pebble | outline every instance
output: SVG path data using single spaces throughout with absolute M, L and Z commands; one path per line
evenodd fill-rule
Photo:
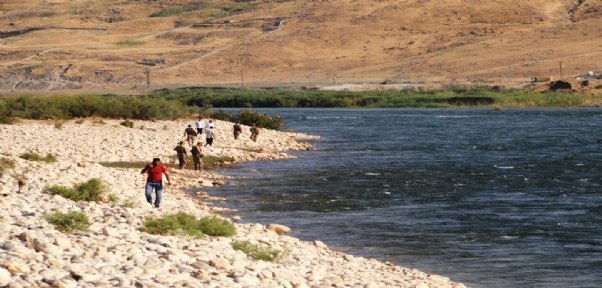
M 12 141 L 0 141 L 1 155 L 14 161 L 17 167 L 1 176 L 0 215 L 0 287 L 149 287 L 352 287 L 375 288 L 381 287 L 460 288 L 466 287 L 447 278 L 334 251 L 320 241 L 309 242 L 286 236 L 291 228 L 275 223 L 265 226 L 258 223 L 234 224 L 238 234 L 230 238 L 206 236 L 198 240 L 184 237 L 152 235 L 140 231 L 141 223 L 148 217 L 156 217 L 180 211 L 199 217 L 216 216 L 212 211 L 228 211 L 223 208 L 211 206 L 201 201 L 224 201 L 207 193 L 194 196 L 179 190 L 183 188 L 228 185 L 228 178 L 212 171 L 171 170 L 173 185 L 165 188 L 160 210 L 150 207 L 143 196 L 145 180 L 139 169 L 106 168 L 97 163 L 104 161 L 148 161 L 157 156 L 168 162 L 177 160 L 169 158 L 189 121 L 136 121 L 136 127 L 145 126 L 145 130 L 122 127 L 117 120 L 104 120 L 107 125 L 99 125 L 87 120 L 82 124 L 64 122 L 62 130 L 55 129 L 53 123 L 32 123 L 13 125 L 0 125 L 3 137 Z M 274 131 L 262 129 L 257 142 L 250 141 L 247 127 L 236 142 L 231 135 L 231 123 L 217 120 L 216 125 L 216 142 L 213 147 L 204 147 L 205 155 L 233 158 L 237 161 L 292 158 L 285 152 L 292 150 L 312 150 L 312 146 L 299 140 L 317 138 L 309 135 Z M 57 185 L 71 187 L 92 178 L 100 178 L 118 198 L 117 203 L 99 202 L 77 202 L 44 193 L 46 187 Z M 75 211 L 86 213 L 93 224 L 86 230 L 69 234 L 58 231 L 42 217 L 56 211 L 64 213 Z M 254 259 L 230 246 L 233 240 L 243 241 L 284 251 L 284 259 L 274 263 Z M 48 164 L 24 160 L 17 156 L 26 152 L 56 155 L 58 162 Z M 27 179 L 19 194 L 15 193 L 19 188 L 17 181 L 8 175 L 32 172 L 36 175 Z M 133 201 L 135 208 L 120 207 L 124 200 Z

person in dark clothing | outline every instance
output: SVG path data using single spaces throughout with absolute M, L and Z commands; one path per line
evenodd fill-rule
M 191 151 L 193 158 L 195 169 L 195 171 L 202 171 L 202 167 L 203 163 L 202 158 L 203 157 L 202 150 L 202 144 L 201 142 L 197 142 L 196 146 L 194 146 L 191 150 Z
M 250 139 L 255 142 L 256 142 L 258 134 L 259 134 L 259 128 L 256 127 L 254 123 L 250 129 L 251 134 Z
M 192 129 L 192 125 L 189 124 L 187 128 L 185 129 L 184 134 L 184 136 L 188 138 L 186 138 L 190 147 L 192 147 L 194 144 L 196 139 L 197 133 L 193 127 Z
M 242 129 L 240 125 L 240 122 L 236 122 L 236 123 L 233 127 L 233 129 L 234 139 L 237 140 L 239 136 L 242 132 Z
M 184 141 L 182 141 L 172 150 L 175 150 L 177 153 L 178 158 L 179 162 L 179 168 L 182 169 L 185 164 L 186 159 L 189 157 L 186 149 L 184 146 Z

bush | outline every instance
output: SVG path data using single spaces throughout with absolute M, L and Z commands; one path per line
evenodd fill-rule
M 186 235 L 195 238 L 201 238 L 206 234 L 212 236 L 231 236 L 236 234 L 235 228 L 233 224 L 225 220 L 214 218 L 216 217 L 205 217 L 200 220 L 198 220 L 192 215 L 182 212 L 177 212 L 179 213 L 164 216 L 160 218 L 147 217 L 141 229 L 141 231 L 151 234 L 164 235 Z
M 17 122 L 15 118 L 4 116 L 0 116 L 0 124 L 7 124 L 11 125 L 16 123 Z
M 138 205 L 134 200 L 130 198 L 122 202 L 120 206 L 124 208 L 136 208 Z
M 63 126 L 63 123 L 62 122 L 58 122 L 54 124 L 54 127 L 59 130 L 62 130 Z
M 260 128 L 264 128 L 276 130 L 281 130 L 283 127 L 283 123 L 282 118 L 277 115 L 271 117 L 268 115 L 259 113 L 255 111 L 245 109 L 240 111 L 235 115 L 231 113 L 226 113 L 222 110 L 217 111 L 210 116 L 215 119 L 233 122 L 240 122 L 241 124 L 250 126 L 255 125 Z
M 127 119 L 125 121 L 121 122 L 120 121 L 120 125 L 131 128 L 134 128 L 134 122 Z
M 218 218 L 214 216 L 215 217 L 205 217 L 199 220 L 199 229 L 208 235 L 213 236 L 223 236 L 227 237 L 231 236 L 236 235 L 236 230 L 233 224 L 227 220 Z
M 111 95 L 107 96 L 91 95 L 80 95 L 78 96 L 53 96 L 39 97 L 25 96 L 5 98 L 0 100 L 0 116 L 5 117 L 20 117 L 28 119 L 66 119 L 91 117 L 151 120 L 155 119 L 162 120 L 171 120 L 187 116 L 191 111 L 184 101 L 178 100 L 168 100 L 159 96 L 147 96 L 131 97 Z M 94 121 L 93 124 L 105 124 L 100 121 Z
M 8 170 L 12 169 L 16 167 L 16 165 L 15 161 L 9 158 L 3 157 L 1 158 L 0 159 L 0 173 L 2 173 Z
M 76 120 L 75 123 L 78 124 L 82 124 L 86 121 L 83 119 L 78 119 L 80 120 Z
M 232 241 L 231 244 L 232 248 L 236 250 L 241 251 L 248 255 L 252 258 L 257 260 L 261 260 L 270 262 L 274 262 L 278 261 L 283 258 L 284 254 L 283 251 L 273 249 L 271 246 L 266 247 L 250 243 L 249 241 Z
M 141 229 L 142 232 L 146 232 L 150 234 L 163 235 L 186 235 L 195 238 L 202 238 L 204 235 L 202 231 L 198 228 L 196 224 L 198 220 L 193 216 L 179 211 L 178 214 L 166 215 L 160 218 L 147 217 Z
M 49 153 L 45 156 L 47 157 L 42 157 L 38 154 L 36 153 L 24 153 L 19 156 L 19 157 L 26 160 L 31 161 L 38 161 L 48 163 L 53 163 L 57 161 L 56 157 L 53 154 Z
M 52 214 L 44 214 L 44 218 L 50 223 L 54 225 L 57 230 L 67 233 L 71 233 L 77 231 L 86 231 L 91 224 L 88 219 L 87 215 L 81 212 L 72 211 L 65 214 L 57 211 Z
M 104 201 L 103 196 L 108 192 L 108 187 L 103 183 L 101 179 L 93 178 L 86 182 L 81 183 L 75 186 L 73 189 L 62 186 L 55 185 L 46 189 L 45 192 L 46 193 L 54 195 L 59 195 L 65 198 L 75 201 L 94 201 L 99 202 Z

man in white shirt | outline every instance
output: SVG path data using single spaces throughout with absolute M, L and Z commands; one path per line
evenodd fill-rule
M 199 120 L 195 122 L 195 125 L 197 130 L 197 134 L 202 134 L 205 127 L 205 123 L 203 119 L 204 117 L 202 117 L 202 116 L 197 119 Z
M 210 145 L 208 146 L 212 146 L 214 138 L 214 132 L 211 126 L 208 126 L 206 130 L 206 142 L 205 146 Z

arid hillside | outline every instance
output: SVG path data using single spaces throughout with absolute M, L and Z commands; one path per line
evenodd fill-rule
M 507 83 L 517 87 L 534 77 L 572 78 L 589 71 L 602 72 L 602 0 L 330 0 L 250 1 L 244 0 L 174 1 L 126 0 L 2 0 L 0 6 L 0 89 L 4 92 L 64 90 L 93 91 L 97 89 L 147 89 L 183 85 L 222 85 L 269 86 L 382 82 L 386 80 L 431 83 Z

